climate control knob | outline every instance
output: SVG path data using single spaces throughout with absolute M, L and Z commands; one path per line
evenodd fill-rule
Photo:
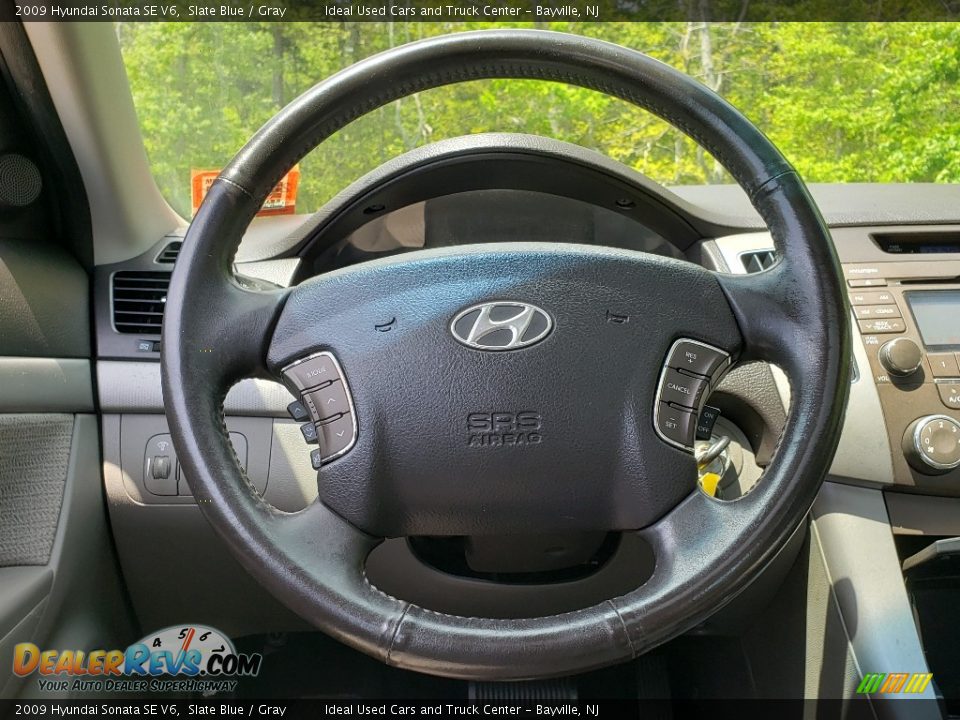
M 910 465 L 923 474 L 943 474 L 960 466 L 960 422 L 945 415 L 932 415 L 917 419 L 908 427 L 903 439 L 903 451 Z
M 899 377 L 906 377 L 917 371 L 922 366 L 922 352 L 919 346 L 914 341 L 907 338 L 898 338 L 888 342 L 881 347 L 879 353 L 879 359 L 884 368 L 892 375 Z

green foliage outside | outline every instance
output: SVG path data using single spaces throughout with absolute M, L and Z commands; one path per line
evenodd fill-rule
M 775 142 L 809 182 L 960 182 L 960 23 L 675 23 L 539 23 L 539 27 L 594 36 L 640 50 L 691 74 L 735 104 Z M 490 23 L 365 23 L 119 23 L 116 27 L 150 161 L 161 190 L 181 215 L 190 215 L 189 169 L 222 167 L 275 111 L 317 82 L 364 56 L 419 38 L 456 31 L 492 27 Z M 338 133 L 302 162 L 298 212 L 311 211 L 378 164 L 425 143 L 469 133 L 503 131 L 547 135 L 598 150 L 667 185 L 730 182 L 722 168 L 693 143 L 651 115 L 592 91 L 542 81 L 481 81 L 424 92 L 371 113 Z

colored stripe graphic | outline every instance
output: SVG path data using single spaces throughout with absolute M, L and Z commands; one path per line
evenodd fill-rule
M 932 679 L 932 673 L 867 673 L 862 678 L 856 690 L 856 694 L 894 694 L 898 693 L 913 694 L 922 694 L 929 685 Z

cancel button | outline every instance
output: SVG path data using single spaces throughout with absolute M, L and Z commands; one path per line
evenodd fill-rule
M 663 383 L 660 393 L 660 401 L 684 406 L 690 408 L 698 408 L 703 394 L 707 388 L 707 381 L 702 378 L 694 378 L 681 373 L 676 370 L 668 368 L 664 376 Z

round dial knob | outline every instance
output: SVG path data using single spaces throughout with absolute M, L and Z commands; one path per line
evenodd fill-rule
M 918 370 L 922 363 L 922 352 L 919 346 L 912 340 L 905 338 L 899 338 L 888 342 L 882 346 L 879 352 L 879 358 L 881 363 L 890 374 L 901 377 L 909 376 Z
M 908 462 L 917 470 L 926 474 L 942 474 L 960 466 L 960 422 L 946 415 L 932 415 L 917 419 L 908 427 L 903 440 L 903 449 Z

